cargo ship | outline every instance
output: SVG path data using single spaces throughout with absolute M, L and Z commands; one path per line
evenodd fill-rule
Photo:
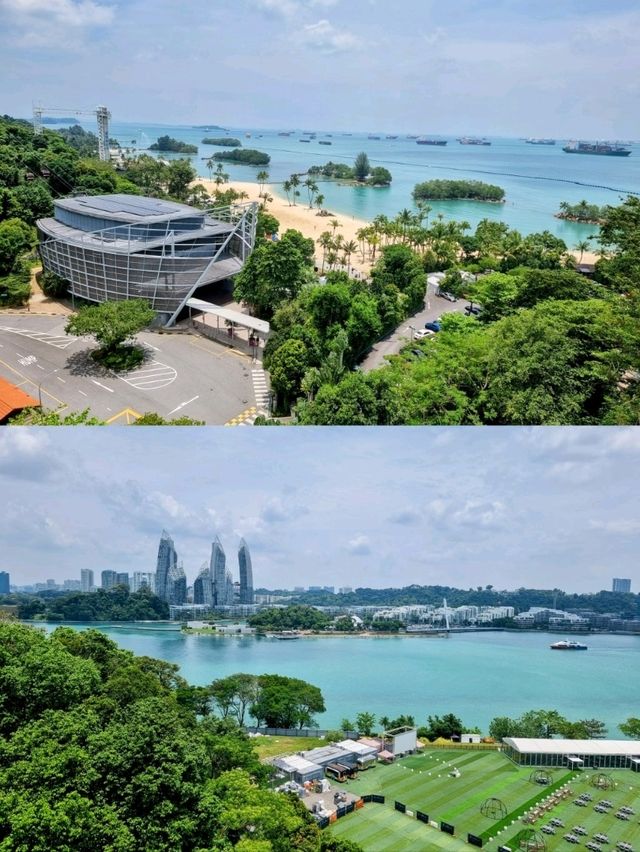
M 631 149 L 625 147 L 617 144 L 595 142 L 597 143 L 581 142 L 571 142 L 562 148 L 564 152 L 574 154 L 584 154 L 621 157 L 628 157 L 631 153 Z
M 555 146 L 557 140 L 553 139 L 527 138 L 529 139 L 525 139 L 526 144 L 536 145 Z
M 327 146 L 331 146 L 332 145 L 332 141 L 320 140 L 319 143 L 321 145 Z
M 368 138 L 370 140 L 379 140 L 382 138 L 378 135 L 369 135 Z
M 584 644 L 578 642 L 567 640 L 561 640 L 561 641 L 551 644 L 550 647 L 553 650 L 571 650 L 569 651 L 587 650 L 588 646 Z
M 432 139 L 424 137 L 421 137 L 416 140 L 416 144 L 420 145 L 441 146 L 447 146 L 447 140 Z
M 484 138 L 468 137 L 462 137 L 457 140 L 460 144 L 464 145 L 485 146 L 491 146 L 492 143 L 488 140 Z

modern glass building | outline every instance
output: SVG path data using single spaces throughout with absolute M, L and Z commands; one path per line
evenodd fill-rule
M 503 739 L 504 753 L 515 763 L 522 766 L 565 767 L 570 769 L 593 768 L 633 768 L 640 758 L 640 742 L 628 740 L 578 740 L 556 739 L 514 738 L 508 737 Z
M 106 590 L 114 587 L 117 583 L 117 572 L 110 570 L 103 570 L 101 573 L 101 587 Z
M 140 298 L 147 299 L 158 315 L 158 324 L 172 326 L 187 302 L 200 287 L 231 278 L 239 272 L 252 251 L 255 243 L 258 206 L 255 202 L 205 211 L 172 201 L 122 194 L 96 196 L 78 196 L 54 201 L 54 216 L 37 221 L 43 267 L 66 280 L 73 295 L 94 302 Z
M 228 593 L 226 563 L 226 556 L 219 537 L 216 537 L 212 544 L 212 548 L 210 562 L 210 575 L 212 579 L 213 591 L 213 606 L 224 606 L 228 605 L 227 597 Z
M 213 587 L 209 565 L 206 561 L 201 567 L 199 574 L 194 582 L 193 593 L 193 602 L 197 605 L 208 605 L 210 608 L 213 604 Z
M 0 571 L 0 594 L 10 594 L 10 577 L 9 573 L 4 571 Z
M 158 597 L 168 602 L 170 597 L 170 584 L 169 579 L 172 569 L 177 568 L 177 553 L 172 539 L 168 532 L 163 529 L 159 545 L 156 570 L 156 593 Z
M 247 545 L 244 539 L 241 539 L 238 552 L 240 587 L 240 595 L 239 604 L 253 604 L 254 600 L 252 565 L 250 553 Z

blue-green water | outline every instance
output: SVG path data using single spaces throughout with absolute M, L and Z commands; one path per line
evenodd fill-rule
M 229 129 L 231 134 L 242 139 L 244 147 L 255 147 L 271 155 L 270 176 L 272 182 L 282 182 L 294 172 L 304 172 L 309 166 L 333 160 L 352 164 L 358 151 L 366 151 L 374 165 L 385 165 L 393 173 L 393 185 L 388 188 L 349 187 L 323 181 L 321 188 L 328 209 L 368 221 L 381 213 L 393 218 L 402 208 L 413 208 L 411 193 L 416 183 L 436 178 L 475 179 L 498 184 L 506 190 L 506 203 L 500 205 L 477 202 L 433 202 L 433 214 L 442 213 L 449 219 L 466 219 L 473 227 L 483 218 L 501 220 L 525 234 L 547 229 L 563 239 L 571 246 L 598 230 L 592 226 L 562 221 L 554 217 L 562 201 L 576 203 L 583 199 L 596 204 L 616 204 L 626 192 L 640 193 L 640 144 L 633 145 L 632 155 L 627 158 L 570 155 L 563 152 L 561 139 L 555 146 L 532 146 L 519 139 L 494 138 L 490 147 L 462 146 L 451 136 L 446 147 L 418 146 L 414 140 L 408 138 L 369 140 L 366 134 L 345 135 L 339 132 L 319 131 L 316 140 L 302 145 L 300 130 L 288 137 L 279 137 L 277 130 Z M 139 125 L 113 121 L 110 134 L 124 146 L 133 144 L 142 149 L 166 134 L 199 147 L 199 152 L 191 158 L 200 175 L 206 178 L 208 171 L 204 159 L 224 149 L 199 144 L 204 136 L 220 136 L 225 134 L 186 126 Z M 224 163 L 232 180 L 254 181 L 258 169 Z M 320 140 L 331 141 L 331 146 L 320 146 Z M 300 202 L 304 203 L 306 195 L 303 187 Z M 91 124 L 83 122 L 84 126 L 95 131 Z
M 328 711 L 317 719 L 322 727 L 331 727 L 363 710 L 393 717 L 405 713 L 414 715 L 419 723 L 428 715 L 454 711 L 468 725 L 476 725 L 486 731 L 491 718 L 500 715 L 514 716 L 529 709 L 554 708 L 572 719 L 599 718 L 607 723 L 610 737 L 620 736 L 616 726 L 630 716 L 640 715 L 640 636 L 600 635 L 587 637 L 588 652 L 552 652 L 548 645 L 560 637 L 542 633 L 486 633 L 454 634 L 447 638 L 403 637 L 382 638 L 322 637 L 287 641 L 250 637 L 221 637 L 185 635 L 173 630 L 152 630 L 133 626 L 100 628 L 123 648 L 179 664 L 183 676 L 193 684 L 203 685 L 236 672 L 273 673 L 302 678 L 321 687 Z

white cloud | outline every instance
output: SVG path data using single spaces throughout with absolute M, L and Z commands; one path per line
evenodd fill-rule
M 392 514 L 389 519 L 393 524 L 410 525 L 419 523 L 423 516 L 415 509 L 411 508 L 401 510 L 397 511 Z
M 114 22 L 115 10 L 113 6 L 92 0 L 0 0 L 0 12 L 8 13 L 7 24 L 15 32 L 19 44 L 30 47 L 40 46 L 53 48 L 66 47 L 79 44 L 78 40 L 86 29 L 108 26 Z
M 18 479 L 35 480 L 48 478 L 53 470 L 58 467 L 58 461 L 50 456 L 49 451 L 50 443 L 48 437 L 44 431 L 19 427 L 0 429 L 0 475 L 8 476 Z
M 299 40 L 304 44 L 314 49 L 328 53 L 347 52 L 360 48 L 362 43 L 358 37 L 346 30 L 336 28 L 325 18 L 316 23 L 305 25 L 298 35 Z
M 293 15 L 299 11 L 301 7 L 297 0 L 253 0 L 254 5 L 260 10 L 270 15 L 283 16 L 285 17 Z
M 369 538 L 364 535 L 359 535 L 349 541 L 347 545 L 347 549 L 350 554 L 359 556 L 364 555 L 369 555 L 371 552 L 371 546 Z
M 619 535 L 634 535 L 640 533 L 640 520 L 634 519 L 625 519 L 622 518 L 608 521 L 592 520 L 590 523 L 591 528 Z

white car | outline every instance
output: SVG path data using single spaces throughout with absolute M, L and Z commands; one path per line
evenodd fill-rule
M 457 302 L 457 297 L 456 297 L 452 294 L 446 291 L 439 291 L 438 296 L 439 296 L 451 302 Z
M 414 332 L 414 339 L 419 340 L 426 338 L 434 337 L 436 332 L 426 329 L 420 329 Z

